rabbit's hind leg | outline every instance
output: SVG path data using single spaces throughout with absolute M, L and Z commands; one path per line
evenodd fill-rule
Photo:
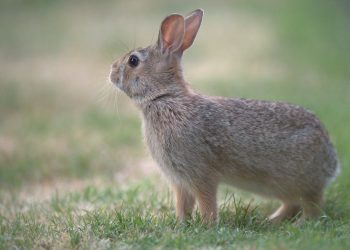
M 177 218 L 181 221 L 185 221 L 186 219 L 190 218 L 195 204 L 195 200 L 193 195 L 186 189 L 184 187 L 178 186 L 174 186 L 174 188 L 176 196 L 176 214 Z
M 196 190 L 195 195 L 198 201 L 198 204 L 201 215 L 203 219 L 203 223 L 206 224 L 211 224 L 216 221 L 217 217 L 217 203 L 216 199 L 217 185 L 212 185 L 208 184 L 210 185 L 203 186 Z
M 277 223 L 282 221 L 285 220 L 294 218 L 301 210 L 301 206 L 293 204 L 291 204 L 283 203 L 275 212 L 268 217 L 268 220 L 274 223 Z
M 323 192 L 321 192 L 314 194 L 305 196 L 302 200 L 303 214 L 302 219 L 312 219 L 317 218 L 321 215 L 322 211 L 323 201 Z
M 303 212 L 302 216 L 295 222 L 295 226 L 299 226 L 303 225 L 306 220 L 319 218 L 318 217 L 322 214 L 323 196 L 323 192 L 319 192 L 319 193 L 311 195 L 304 196 L 301 201 Z

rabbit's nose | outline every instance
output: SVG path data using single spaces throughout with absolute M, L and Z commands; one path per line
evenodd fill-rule
M 115 62 L 111 64 L 111 69 L 114 70 L 118 68 L 118 64 L 119 63 Z
M 119 61 L 121 60 L 117 60 L 113 62 L 111 66 L 112 69 L 115 70 L 119 68 Z

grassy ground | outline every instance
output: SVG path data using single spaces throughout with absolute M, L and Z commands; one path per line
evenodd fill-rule
M 350 86 L 350 4 L 346 1 L 234 1 L 191 3 L 187 1 L 168 3 L 164 1 L 41 1 L 17 1 L 0 2 L 0 248 L 87 248 L 98 249 L 121 248 L 139 249 L 152 248 L 182 248 L 307 249 L 350 249 L 350 181 L 350 132 L 349 128 Z M 225 186 L 220 189 L 220 221 L 214 228 L 205 228 L 197 215 L 186 225 L 177 224 L 173 209 L 173 197 L 163 178 L 159 176 L 142 143 L 138 113 L 130 101 L 106 84 L 110 63 L 129 49 L 155 41 L 161 19 L 170 12 L 185 13 L 201 6 L 206 12 L 201 30 L 193 47 L 184 57 L 185 76 L 196 89 L 207 94 L 286 101 L 303 105 L 316 112 L 328 129 L 337 150 L 342 166 L 342 173 L 327 191 L 324 216 L 319 220 L 296 228 L 289 222 L 278 226 L 269 224 L 264 219 L 278 204 Z

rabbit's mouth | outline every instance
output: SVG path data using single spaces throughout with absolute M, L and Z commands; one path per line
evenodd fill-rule
M 116 86 L 120 89 L 122 90 L 123 81 L 124 67 L 125 66 L 121 66 L 116 70 L 112 69 L 110 73 L 110 81 Z

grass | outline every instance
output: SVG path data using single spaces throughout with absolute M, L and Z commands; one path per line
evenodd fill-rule
M 136 249 L 161 248 L 194 249 L 198 248 L 239 249 L 350 249 L 349 181 L 350 151 L 349 109 L 350 105 L 350 31 L 349 4 L 345 1 L 227 1 L 194 3 L 187 1 L 168 3 L 164 1 L 106 1 L 99 3 L 92 1 L 23 1 L 0 2 L 0 163 L 0 249 L 22 248 L 67 249 Z M 206 12 L 201 30 L 193 47 L 184 57 L 185 76 L 196 89 L 207 94 L 285 101 L 300 104 L 316 112 L 328 129 L 342 164 L 342 173 L 327 190 L 324 214 L 320 219 L 296 228 L 290 221 L 277 226 L 267 223 L 265 218 L 278 204 L 226 186 L 221 187 L 219 192 L 220 218 L 218 224 L 211 228 L 203 226 L 197 211 L 192 220 L 183 225 L 175 220 L 173 197 L 163 178 L 153 171 L 155 164 L 147 158 L 148 153 L 143 146 L 139 116 L 136 109 L 123 94 L 116 96 L 114 90 L 105 85 L 109 64 L 129 48 L 146 45 L 155 40 L 160 20 L 171 11 L 185 13 L 201 6 Z
M 208 228 L 202 224 L 197 212 L 193 220 L 185 224 L 179 224 L 176 220 L 172 209 L 173 205 L 168 194 L 158 195 L 159 188 L 145 180 L 121 189 L 110 187 L 100 189 L 90 186 L 79 192 L 74 192 L 62 196 L 58 193 L 49 200 L 41 203 L 29 204 L 17 204 L 12 200 L 10 206 L 16 206 L 15 212 L 11 209 L 0 217 L 0 225 L 1 235 L 0 242 L 4 248 L 9 248 L 14 245 L 21 248 L 76 248 L 100 248 L 104 249 L 117 248 L 143 249 L 159 247 L 166 248 L 199 248 L 204 246 L 211 247 L 263 248 L 274 249 L 288 248 L 309 249 L 329 249 L 333 247 L 347 249 L 349 245 L 348 236 L 349 225 L 341 219 L 344 215 L 333 218 L 326 215 L 316 222 L 310 222 L 299 228 L 287 223 L 278 226 L 267 223 L 260 211 L 262 205 L 254 205 L 232 196 L 232 190 L 222 197 L 222 202 L 220 208 L 220 222 L 212 228 Z M 329 205 L 326 209 L 331 213 L 333 208 Z

